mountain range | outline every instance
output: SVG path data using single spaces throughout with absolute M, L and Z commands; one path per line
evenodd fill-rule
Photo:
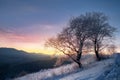
M 56 58 L 51 58 L 51 56 L 43 54 L 30 53 L 20 50 L 19 50 L 12 48 L 0 48 L 0 80 L 3 80 L 7 78 L 12 78 L 25 75 L 26 74 L 39 71 L 39 70 L 44 69 L 53 68 L 56 61 Z

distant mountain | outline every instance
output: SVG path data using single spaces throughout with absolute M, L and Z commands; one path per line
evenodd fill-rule
M 9 78 L 13 77 L 12 78 L 20 75 L 22 72 L 29 73 L 35 72 L 41 70 L 41 69 L 52 68 L 56 61 L 56 58 L 51 58 L 51 56 L 42 54 L 28 53 L 24 51 L 19 50 L 12 48 L 0 48 L 0 80 L 2 79 L 3 80 L 6 78 L 11 77 Z
M 24 51 L 13 49 L 15 48 L 0 48 L 0 66 L 4 64 L 2 63 L 6 64 L 13 63 L 22 63 L 20 62 L 24 63 L 22 62 L 28 62 L 32 60 L 32 61 L 35 60 L 41 60 L 42 59 L 43 60 L 50 59 L 50 56 L 42 54 L 38 54 L 28 53 Z

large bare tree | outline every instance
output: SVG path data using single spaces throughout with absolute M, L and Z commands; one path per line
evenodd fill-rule
M 76 39 L 77 45 L 78 45 L 77 56 L 76 60 L 79 61 L 80 61 L 82 53 L 83 53 L 83 47 L 85 42 L 88 38 L 90 36 L 89 33 L 89 22 L 86 16 L 87 15 L 81 15 L 79 16 L 74 18 L 70 20 L 70 25 L 71 33 L 73 34 Z
M 87 26 L 88 24 L 88 20 L 86 20 L 86 16 L 82 15 L 71 19 L 69 23 L 69 27 L 65 28 L 64 28 L 62 32 L 58 34 L 56 38 L 52 38 L 47 41 L 47 45 L 49 45 L 62 52 L 66 55 L 68 56 L 79 65 L 80 68 L 82 66 L 80 61 L 84 44 L 85 40 L 88 38 L 89 26 Z M 73 57 L 74 56 L 76 57 Z

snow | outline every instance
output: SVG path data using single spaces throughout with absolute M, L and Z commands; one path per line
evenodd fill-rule
M 45 70 L 39 72 L 26 75 L 25 76 L 14 79 L 15 80 L 120 80 L 120 54 L 115 54 L 114 56 L 109 59 L 104 60 L 100 61 L 95 61 L 94 58 L 89 56 L 89 59 L 88 56 L 86 60 L 84 56 L 84 58 L 82 62 L 83 66 L 83 68 L 81 69 L 78 68 L 77 64 L 74 63 L 67 65 L 62 66 L 57 68 Z
M 73 72 L 78 68 L 76 64 L 74 63 L 71 64 L 62 66 L 57 68 L 45 70 L 35 73 L 31 74 L 29 74 L 25 76 L 19 78 L 13 79 L 16 80 L 43 80 L 50 77 L 61 75 L 66 74 L 72 72 Z
M 99 77 L 105 70 L 106 69 L 108 69 L 108 66 L 114 62 L 112 61 L 114 60 L 111 59 L 107 60 L 99 62 L 93 63 L 96 65 L 94 67 L 87 69 L 77 73 L 72 74 L 61 79 L 59 80 L 89 80 L 87 79 L 92 80 L 96 80 L 98 76 Z
M 120 80 L 120 54 L 118 53 L 119 54 L 115 54 L 115 57 L 114 64 L 111 69 L 109 73 L 109 74 L 106 75 L 105 80 Z

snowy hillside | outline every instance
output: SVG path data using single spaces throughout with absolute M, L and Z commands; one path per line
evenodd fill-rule
M 114 80 L 112 79 L 116 80 L 120 80 L 120 54 L 116 54 L 114 55 L 109 59 L 104 60 L 97 62 L 94 61 L 90 62 L 88 62 L 92 59 L 90 58 L 89 57 L 88 61 L 83 60 L 85 61 L 81 63 L 83 63 L 83 68 L 81 69 L 79 69 L 75 63 L 74 63 L 67 65 L 62 66 L 57 68 L 45 70 L 35 73 L 31 74 L 29 74 L 25 76 L 19 78 L 13 79 L 16 80 Z

